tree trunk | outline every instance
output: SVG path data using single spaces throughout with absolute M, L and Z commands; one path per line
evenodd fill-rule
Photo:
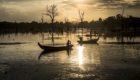
M 52 19 L 52 44 L 54 47 L 54 29 L 53 31 L 54 27 L 54 19 Z

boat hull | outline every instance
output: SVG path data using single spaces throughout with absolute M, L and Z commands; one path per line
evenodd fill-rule
M 76 41 L 80 44 L 99 44 L 97 43 L 99 39 L 91 39 L 93 40 L 82 41 L 78 40 L 80 41 Z
M 84 41 L 82 38 L 83 37 L 78 38 L 81 40 L 77 41 L 80 45 L 85 44 L 99 44 L 97 43 L 99 39 L 99 37 L 95 39 L 92 39 Z
M 97 44 L 97 41 L 93 40 L 90 40 L 86 41 L 76 41 L 81 44 L 81 43 L 86 44 Z
M 39 43 L 38 42 L 38 46 L 46 52 L 53 52 L 57 51 L 70 50 L 72 49 L 73 45 L 67 46 L 58 46 L 60 47 L 47 46 L 42 45 Z

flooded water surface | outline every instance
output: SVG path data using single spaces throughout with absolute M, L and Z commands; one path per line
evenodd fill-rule
M 73 49 L 71 52 L 67 53 L 67 51 L 63 51 L 48 53 L 43 53 L 42 55 L 42 49 L 36 44 L 39 40 L 41 41 L 38 36 L 34 36 L 34 38 L 29 38 L 29 37 L 24 40 L 21 38 L 25 36 L 23 36 L 19 39 L 13 39 L 9 38 L 9 40 L 6 40 L 7 37 L 3 37 L 3 39 L 1 35 L 1 43 L 6 43 L 8 44 L 1 44 L 0 47 L 0 80 L 139 80 L 140 78 L 140 46 L 139 44 L 131 45 L 127 45 L 107 44 L 100 43 L 98 44 L 85 44 L 82 46 L 78 45 L 76 41 L 71 41 L 74 45 Z M 20 42 L 17 44 L 11 44 L 7 42 Z M 63 39 L 64 43 L 68 39 Z

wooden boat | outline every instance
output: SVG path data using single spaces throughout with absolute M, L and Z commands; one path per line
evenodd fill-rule
M 68 50 L 72 50 L 73 45 L 65 46 L 57 46 L 59 47 L 47 46 L 43 45 L 38 42 L 38 46 L 46 52 L 52 52 L 59 51 Z
M 76 41 L 80 44 L 97 44 L 97 43 L 99 39 L 99 37 L 96 39 L 92 39 L 84 41 L 82 40 Z

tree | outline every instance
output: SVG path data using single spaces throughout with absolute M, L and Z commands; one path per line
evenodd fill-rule
M 83 22 L 84 18 L 84 13 L 85 15 L 84 11 L 80 11 L 79 9 L 79 14 L 80 22 Z
M 69 36 L 70 32 L 69 20 L 66 18 L 65 19 L 65 24 L 67 36 Z
M 54 36 L 53 32 L 54 28 L 54 22 L 57 15 L 58 17 L 58 13 L 57 6 L 53 4 L 54 5 L 51 5 L 47 6 L 46 12 L 45 15 L 49 17 L 50 17 L 52 26 L 52 35 L 51 33 L 52 37 L 52 42 L 54 46 Z
M 80 11 L 79 9 L 79 14 L 80 22 L 82 29 L 82 38 L 83 36 L 83 27 L 84 15 L 85 14 L 84 11 Z

